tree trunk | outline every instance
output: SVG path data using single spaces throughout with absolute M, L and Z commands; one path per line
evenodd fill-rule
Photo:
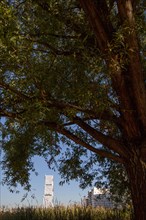
M 134 214 L 134 220 L 146 220 L 146 163 L 143 161 L 141 159 L 138 155 L 139 154 L 135 151 L 132 155 L 128 162 L 125 165 L 129 180 L 131 192 L 133 206 Z

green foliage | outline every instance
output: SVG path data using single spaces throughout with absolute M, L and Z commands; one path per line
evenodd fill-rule
M 6 54 L 1 56 L 3 65 L 1 69 L 1 81 L 4 88 L 2 91 L 3 108 L 10 112 L 15 112 L 17 120 L 15 122 L 13 118 L 7 119 L 5 127 L 7 134 L 5 138 L 8 142 L 4 144 L 3 149 L 6 153 L 3 164 L 3 168 L 7 170 L 6 175 L 9 171 L 9 177 L 7 176 L 6 182 L 9 183 L 8 178 L 12 177 L 13 183 L 18 181 L 21 175 L 21 184 L 28 181 L 29 176 L 27 172 L 33 169 L 30 159 L 34 154 L 45 155 L 52 154 L 51 159 L 58 154 L 58 148 L 56 151 L 56 145 L 59 140 L 58 135 L 54 132 L 47 129 L 42 122 L 47 121 L 56 122 L 60 124 L 68 123 L 69 119 L 79 112 L 78 108 L 72 108 L 73 105 L 82 109 L 94 108 L 98 106 L 100 109 L 104 109 L 103 98 L 107 99 L 108 85 L 104 85 L 104 74 L 97 76 L 97 70 L 101 71 L 104 67 L 101 58 L 96 55 L 93 57 L 97 51 L 96 47 L 90 45 L 90 39 L 92 37 L 88 29 L 87 25 L 83 24 L 84 16 L 82 11 L 71 9 L 74 5 L 70 2 L 66 5 L 70 10 L 65 9 L 61 1 L 55 4 L 51 0 L 47 7 L 28 0 L 25 4 L 20 4 L 16 3 L 15 7 L 5 6 L 3 10 L 7 11 L 4 21 L 9 21 L 9 26 L 7 29 L 7 38 L 4 37 L 2 43 Z M 23 153 L 23 158 L 21 162 L 19 158 Z M 87 33 L 87 37 L 83 35 L 82 32 Z M 2 27 L 7 28 L 5 22 Z M 99 86 L 93 85 L 99 82 Z M 45 17 L 44 21 L 41 16 Z M 94 83 L 90 85 L 90 81 Z M 94 97 L 98 97 L 97 101 Z M 80 130 L 76 131 L 80 134 Z M 15 156 L 15 163 L 13 162 Z

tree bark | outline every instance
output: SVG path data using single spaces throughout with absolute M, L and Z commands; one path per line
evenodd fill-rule
M 143 161 L 142 160 L 139 153 L 135 150 L 136 151 L 133 151 L 129 160 L 125 165 L 126 170 L 128 175 L 131 192 L 133 206 L 134 214 L 134 220 L 146 220 L 146 163 Z

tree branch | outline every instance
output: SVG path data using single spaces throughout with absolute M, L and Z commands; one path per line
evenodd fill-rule
M 113 154 L 104 150 L 98 149 L 93 147 L 89 144 L 85 142 L 75 135 L 66 129 L 54 123 L 46 122 L 44 121 L 43 123 L 47 126 L 51 128 L 61 134 L 66 136 L 68 138 L 73 141 L 77 144 L 78 144 L 95 153 L 101 156 L 101 157 L 105 157 L 115 161 L 119 163 L 124 163 L 124 160 L 120 157 Z
M 77 117 L 75 118 L 74 119 L 74 120 L 76 123 L 78 125 L 89 134 L 96 140 L 98 141 L 105 146 L 109 148 L 109 149 L 114 151 L 114 152 L 119 154 L 120 156 L 125 157 L 127 156 L 126 153 L 123 148 L 124 146 L 117 140 L 109 136 L 105 135 L 98 131 L 93 128 L 86 123 L 78 117 Z
M 109 41 L 107 33 L 103 26 L 99 11 L 94 1 L 92 0 L 79 0 L 81 5 L 83 9 L 87 15 L 91 26 L 92 26 L 94 32 L 100 49 L 104 52 L 107 47 L 107 44 Z
M 92 110 L 78 106 L 76 103 L 68 103 L 61 100 L 49 99 L 51 100 L 46 100 L 46 104 L 48 102 L 47 106 L 50 107 L 54 107 L 61 110 L 64 110 L 68 108 L 68 109 L 72 109 L 82 112 L 95 118 L 106 120 L 108 120 L 112 118 L 112 119 L 116 121 L 116 116 L 112 115 L 112 113 L 109 113 L 109 112 L 105 110 L 106 111 L 102 110 L 101 112 L 97 113 Z
M 52 33 L 47 32 L 43 32 L 41 33 L 31 34 L 30 32 L 29 36 L 31 37 L 35 37 L 46 36 L 50 36 L 58 38 L 71 39 L 77 39 L 81 36 L 79 35 L 75 36 L 77 35 L 64 35 Z
M 140 54 L 140 49 L 138 43 L 138 37 L 136 31 L 136 27 L 137 25 L 135 21 L 133 9 L 132 0 L 120 0 L 118 1 L 117 1 L 119 13 L 121 18 L 122 22 L 128 21 L 129 29 L 129 35 L 128 33 L 125 37 L 126 44 L 127 42 L 129 46 L 129 54 L 130 66 L 129 64 L 130 69 L 129 73 L 131 81 L 130 80 L 132 89 L 131 96 L 133 100 L 136 104 L 136 110 L 139 115 L 139 118 L 141 122 L 141 124 L 145 131 L 146 131 L 146 92 L 144 82 L 144 73 L 142 69 Z
M 23 112 L 16 113 L 14 112 L 9 112 L 5 110 L 1 109 L 0 110 L 0 117 L 4 117 L 13 118 L 14 119 L 19 118 L 19 114 L 22 114 Z
M 30 97 L 23 93 L 17 90 L 16 88 L 12 87 L 9 85 L 1 81 L 0 83 L 0 87 L 4 89 L 9 90 L 14 93 L 20 97 L 24 99 L 30 99 Z
M 27 37 L 26 39 L 29 41 L 42 45 L 49 49 L 54 55 L 62 55 L 67 56 L 75 54 L 80 54 L 80 52 L 76 50 L 62 50 L 64 49 L 60 50 L 55 48 L 55 47 L 48 43 L 43 41 L 37 40 L 39 39 L 34 39 Z

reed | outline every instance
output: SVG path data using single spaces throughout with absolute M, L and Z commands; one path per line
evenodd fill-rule
M 119 210 L 107 209 L 99 208 L 87 207 L 83 207 L 75 205 L 71 205 L 73 206 L 66 206 L 68 207 L 62 206 L 57 206 L 48 208 L 34 207 L 24 207 L 12 209 L 5 209 L 7 210 L 2 209 L 0 212 L 0 219 L 3 220 L 130 220 L 132 219 L 130 210 Z

